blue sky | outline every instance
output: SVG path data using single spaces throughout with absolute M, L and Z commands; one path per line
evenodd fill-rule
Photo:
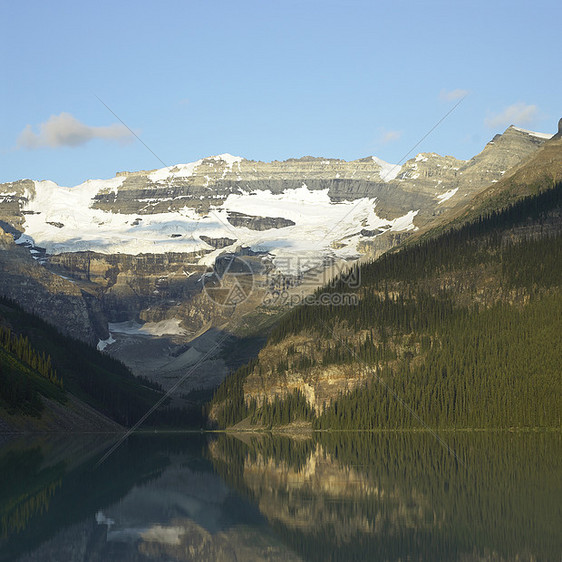
M 363 0 L 236 1 L 224 0 L 169 2 L 22 1 L 1 4 L 2 62 L 0 150 L 0 183 L 23 178 L 50 179 L 62 185 L 75 185 L 89 178 L 107 178 L 122 170 L 151 169 L 225 152 L 255 160 L 279 160 L 307 155 L 354 159 L 373 154 L 395 164 L 467 93 L 463 101 L 413 152 L 437 152 L 467 159 L 481 150 L 487 141 L 511 123 L 533 130 L 553 133 L 562 114 L 561 91 L 560 25 L 562 10 L 558 1 L 518 2 L 379 2 Z M 138 135 L 157 157 L 134 138 L 96 96 Z

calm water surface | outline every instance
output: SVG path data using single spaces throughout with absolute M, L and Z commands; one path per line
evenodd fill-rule
M 0 561 L 251 561 L 344 560 L 560 561 L 562 552 L 562 461 L 560 433 L 497 433 L 446 433 L 442 436 L 456 454 L 450 454 L 430 435 L 422 433 L 390 433 L 370 434 L 326 433 L 296 438 L 261 435 L 138 434 L 127 441 L 98 468 L 96 462 L 113 443 L 104 436 L 30 438 L 8 442 L 0 448 Z

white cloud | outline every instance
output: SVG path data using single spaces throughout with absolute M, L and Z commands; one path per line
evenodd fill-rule
M 387 144 L 396 141 L 400 139 L 402 135 L 402 131 L 388 130 L 382 130 L 382 131 L 379 137 L 379 142 L 383 144 Z
M 47 147 L 54 148 L 66 146 L 75 147 L 82 145 L 96 138 L 122 142 L 129 142 L 133 140 L 133 135 L 124 125 L 117 123 L 107 126 L 90 126 L 83 124 L 69 113 L 63 112 L 59 115 L 53 115 L 45 122 L 40 124 L 37 132 L 33 131 L 32 126 L 28 124 L 20 134 L 17 141 L 18 147 L 32 149 Z
M 485 119 L 485 125 L 491 129 L 512 124 L 525 125 L 532 123 L 536 118 L 538 113 L 538 109 L 536 105 L 527 105 L 522 102 L 518 102 L 503 110 L 502 112 L 491 116 Z
M 455 101 L 460 99 L 466 96 L 469 92 L 463 89 L 455 89 L 450 91 L 442 90 L 439 95 L 439 99 L 443 101 Z

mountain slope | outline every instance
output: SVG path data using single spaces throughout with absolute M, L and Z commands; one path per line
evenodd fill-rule
M 453 210 L 446 220 L 441 220 L 441 225 L 437 224 L 425 229 L 421 229 L 411 237 L 411 242 L 419 239 L 437 235 L 444 227 L 459 226 L 484 214 L 494 211 L 498 211 L 526 196 L 534 195 L 551 187 L 562 180 L 562 134 L 558 133 L 555 137 L 541 145 L 539 149 L 526 159 L 514 167 L 499 180 L 477 194 L 471 202 L 470 206 Z
M 226 381 L 216 394 L 209 414 L 221 426 L 234 424 L 248 416 L 253 422 L 267 426 L 286 423 L 300 417 L 312 421 L 317 428 L 348 428 L 415 427 L 425 424 L 435 427 L 559 427 L 561 406 L 559 365 L 562 358 L 559 335 L 562 325 L 562 300 L 560 272 L 562 268 L 562 184 L 549 182 L 528 189 L 540 193 L 523 198 L 501 211 L 491 212 L 460 227 L 360 267 L 361 288 L 351 290 L 342 279 L 332 287 L 325 287 L 317 293 L 339 297 L 339 303 L 330 305 L 316 303 L 293 310 L 280 321 L 257 360 Z M 551 174 L 542 153 L 517 172 L 522 177 L 536 169 L 547 175 Z M 341 293 L 353 294 L 359 303 L 342 304 Z M 561 150 L 556 141 L 547 149 L 556 154 L 555 167 Z
M 124 365 L 82 342 L 63 335 L 39 318 L 25 312 L 14 303 L 5 299 L 0 299 L 0 330 L 2 346 L 0 346 L 0 371 L 2 378 L 0 389 L 0 419 L 3 423 L 3 428 L 14 431 L 31 430 L 52 431 L 121 430 L 124 425 L 131 425 L 159 399 L 161 394 L 157 387 L 143 380 L 136 379 Z

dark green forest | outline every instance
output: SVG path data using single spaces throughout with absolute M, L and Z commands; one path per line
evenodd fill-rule
M 8 413 L 13 414 L 19 413 L 25 415 L 36 417 L 40 417 L 44 407 L 41 395 L 45 395 L 47 391 L 41 383 L 38 374 L 5 350 L 6 349 L 0 348 L 0 408 L 5 409 Z
M 360 304 L 345 306 L 301 305 L 284 315 L 272 332 L 267 345 L 276 345 L 300 334 L 312 335 L 316 342 L 314 350 L 297 351 L 290 345 L 284 359 L 276 365 L 265 365 L 256 359 L 227 379 L 215 393 L 211 406 L 218 427 L 226 427 L 247 418 L 266 427 L 282 425 L 296 419 L 311 420 L 317 429 L 364 429 L 433 427 L 480 428 L 527 427 L 561 427 L 562 297 L 560 290 L 562 266 L 562 183 L 547 190 L 520 200 L 502 211 L 493 212 L 439 236 L 382 256 L 377 260 L 359 267 L 360 288 L 351 290 L 343 278 L 317 293 L 356 292 Z M 306 407 L 303 396 L 290 395 L 259 407 L 244 395 L 244 380 L 251 372 L 283 375 L 291 371 L 312 375 L 317 368 L 334 364 L 353 365 L 368 373 L 364 386 L 339 396 L 315 411 Z
M 65 402 L 65 396 L 62 379 L 58 377 L 51 363 L 51 357 L 34 349 L 27 338 L 22 335 L 13 333 L 9 327 L 0 325 L 0 407 L 4 407 L 10 414 L 22 414 L 39 418 L 44 408 L 41 396 L 52 398 L 61 402 Z

